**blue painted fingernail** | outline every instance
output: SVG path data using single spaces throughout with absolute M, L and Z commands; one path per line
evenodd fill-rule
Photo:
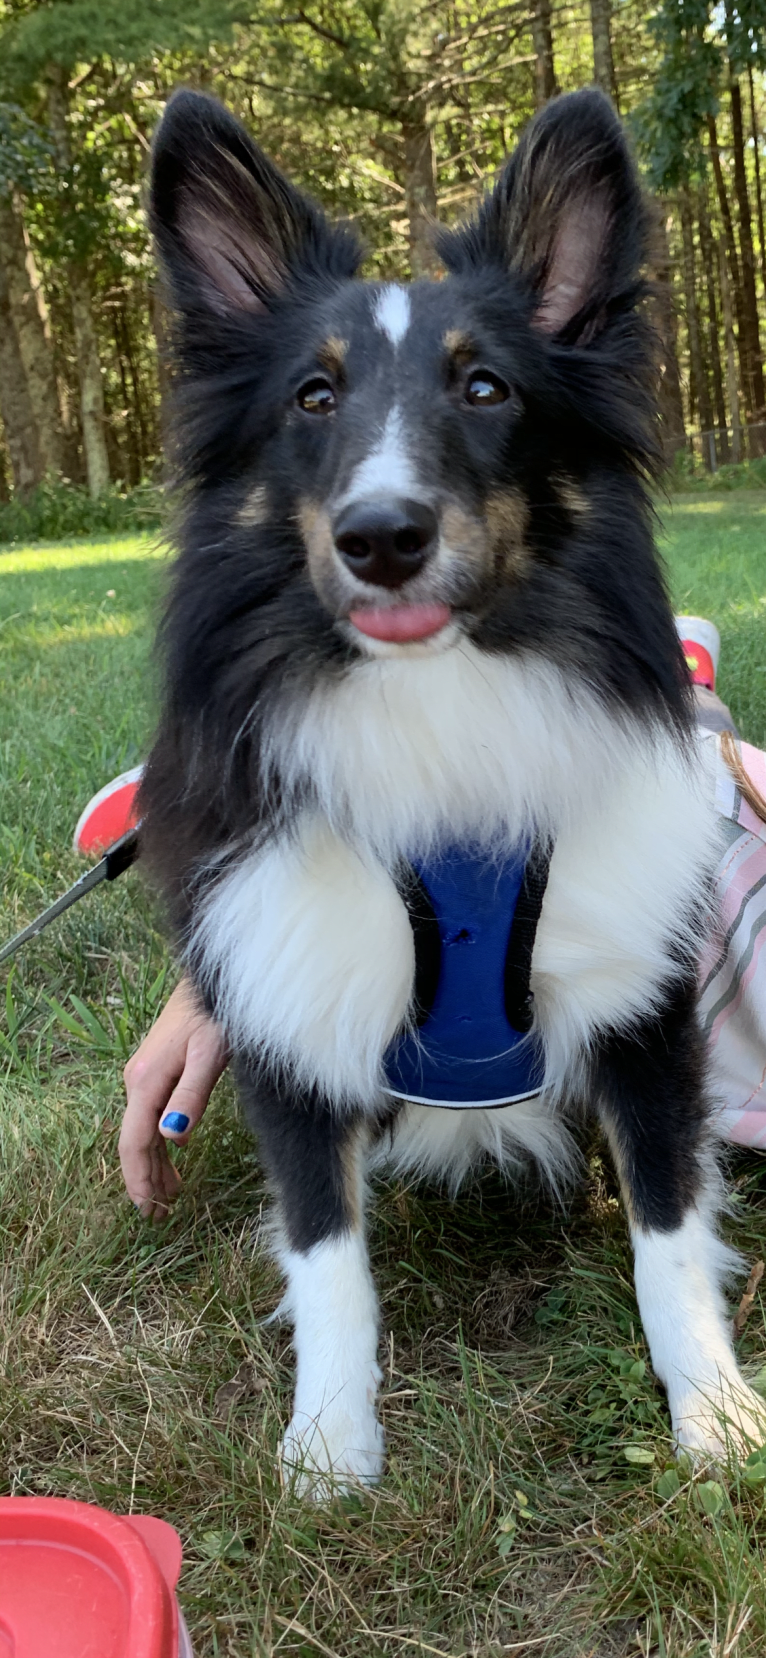
M 189 1124 L 189 1117 L 185 1114 L 173 1111 L 167 1113 L 161 1123 L 161 1127 L 173 1133 L 181 1133 L 185 1132 Z

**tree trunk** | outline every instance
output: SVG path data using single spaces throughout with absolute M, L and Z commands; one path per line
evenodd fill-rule
M 4 268 L 0 264 L 0 415 L 10 463 L 14 491 L 22 497 L 44 478 L 45 469 L 42 464 L 38 431 L 25 369 L 14 324 Z
M 127 429 L 126 433 L 130 484 L 138 484 L 143 474 L 144 462 L 149 450 L 140 380 L 133 352 L 129 313 L 123 296 L 119 305 L 113 312 L 114 339 L 123 393 L 123 400 L 127 414 Z
M 27 395 L 36 429 L 36 444 L 40 477 L 46 474 L 65 475 L 68 470 L 68 444 L 62 421 L 48 317 L 39 277 L 27 239 L 22 217 L 11 198 L 3 195 L 0 199 L 0 261 L 7 304 L 27 384 Z
M 593 80 L 611 99 L 618 108 L 618 100 L 611 41 L 611 13 L 610 0 L 590 0 L 590 10 L 593 51 Z
M 109 488 L 110 472 L 106 438 L 102 372 L 87 267 L 81 260 L 70 258 L 67 263 L 67 279 L 70 292 L 80 394 L 81 424 L 87 481 L 91 496 L 96 497 Z M 66 174 L 71 166 L 67 106 L 68 90 L 66 77 L 59 65 L 52 65 L 46 73 L 47 105 L 49 123 L 56 150 L 59 173 Z
M 739 376 L 747 409 L 748 386 L 746 373 L 747 361 L 746 335 L 747 331 L 744 313 L 740 267 L 729 200 L 721 164 L 716 122 L 714 116 L 707 116 L 710 154 L 724 233 L 724 239 L 730 277 L 729 291 L 733 307 L 733 314 L 737 326 L 736 343 L 739 362 Z
M 696 288 L 696 277 L 692 211 L 688 186 L 682 186 L 679 199 L 683 244 L 684 283 L 686 306 L 686 316 L 690 361 L 690 406 L 695 402 L 702 434 L 712 431 L 713 416 L 703 352 Z M 703 439 L 703 459 L 707 465 L 711 462 Z
M 663 451 L 666 465 L 670 467 L 677 452 L 685 447 L 684 411 L 677 351 L 677 320 L 673 297 L 671 257 L 664 211 L 660 202 L 655 202 L 654 207 L 651 258 L 654 304 L 654 321 L 660 349 L 658 398 L 661 423 Z
M 10 460 L 8 448 L 3 429 L 2 419 L 0 415 L 0 503 L 6 504 L 11 498 L 12 488 L 12 477 Z
M 764 229 L 764 215 L 759 145 L 760 137 L 756 113 L 752 65 L 748 65 L 748 73 L 752 137 L 753 141 L 757 204 L 761 277 L 763 286 L 764 302 L 766 302 L 766 237 Z
M 159 433 L 161 451 L 165 451 L 168 432 L 169 406 L 171 393 L 171 370 L 170 331 L 167 311 L 164 299 L 157 282 L 152 282 L 149 291 L 149 309 L 157 356 L 157 367 L 159 398 Z
M 736 357 L 729 271 L 724 243 L 720 242 L 718 247 L 719 255 L 719 265 L 726 352 L 726 372 L 728 401 L 731 416 L 732 436 L 731 457 L 733 462 L 738 463 L 742 458 L 742 451 Z
M 81 424 L 88 486 L 91 496 L 97 497 L 109 488 L 110 470 L 106 443 L 104 398 L 101 365 L 92 309 L 90 286 L 85 267 L 71 260 L 68 270 L 80 390 Z
M 535 0 L 532 16 L 532 35 L 535 58 L 535 107 L 540 110 L 547 101 L 559 92 L 555 72 L 551 14 L 551 0 Z
M 720 433 L 717 448 L 717 457 L 723 464 L 729 460 L 726 410 L 721 359 L 716 284 L 717 261 L 709 217 L 706 186 L 702 186 L 698 199 L 698 214 L 701 262 L 704 274 L 707 294 L 709 360 L 712 374 L 715 420 Z
M 432 229 L 438 215 L 432 134 L 424 115 L 419 119 L 403 120 L 401 124 L 404 143 L 404 175 L 403 180 L 409 225 L 410 266 L 412 278 L 431 276 L 439 270 L 439 261 L 433 246 Z
M 748 389 L 748 404 L 753 420 L 762 421 L 766 413 L 755 282 L 755 262 L 753 245 L 751 212 L 746 173 L 741 95 L 738 80 L 730 65 L 729 78 L 732 124 L 735 190 L 738 207 L 743 305 L 743 318 L 746 330 L 746 369 Z

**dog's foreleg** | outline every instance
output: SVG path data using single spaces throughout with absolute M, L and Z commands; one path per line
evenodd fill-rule
M 354 1484 L 372 1484 L 381 1476 L 383 1457 L 383 1437 L 375 1408 L 381 1373 L 377 1362 L 378 1305 L 369 1265 L 364 1226 L 364 1164 L 366 1125 L 363 1116 L 338 1114 L 318 1095 L 297 1096 L 286 1087 L 259 1078 L 239 1077 L 246 1109 L 257 1134 L 263 1161 L 276 1190 L 281 1228 L 278 1256 L 288 1282 L 283 1307 L 293 1322 L 297 1372 L 293 1414 L 282 1444 L 282 1465 L 291 1482 L 319 1498 Z
M 602 1118 L 616 1161 L 628 1213 L 634 1252 L 637 1299 L 654 1369 L 667 1390 L 674 1434 L 678 1445 L 699 1456 L 725 1457 L 728 1451 L 742 1452 L 766 1440 L 766 1407 L 742 1377 L 732 1348 L 731 1327 L 720 1284 L 736 1260 L 716 1234 L 715 1211 L 718 1180 L 711 1146 L 710 1113 L 706 1098 L 704 1044 L 696 1021 L 694 985 L 689 984 L 670 993 L 663 1012 L 605 1040 L 596 1059 L 594 1080 Z

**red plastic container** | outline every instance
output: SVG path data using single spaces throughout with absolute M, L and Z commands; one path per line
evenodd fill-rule
M 175 1593 L 182 1557 L 180 1538 L 171 1526 L 156 1518 L 139 1516 L 121 1518 L 98 1508 L 68 1499 L 0 1498 L 0 1658 L 194 1658 Z

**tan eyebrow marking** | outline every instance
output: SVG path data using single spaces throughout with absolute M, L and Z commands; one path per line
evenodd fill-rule
M 331 373 L 338 375 L 342 373 L 348 348 L 348 341 L 338 336 L 330 335 L 320 347 L 317 356 L 321 365 Z
M 269 511 L 268 493 L 264 485 L 258 485 L 249 492 L 236 515 L 236 521 L 241 527 L 252 528 L 256 527 L 267 519 Z
M 567 474 L 562 473 L 554 478 L 553 482 L 558 491 L 560 502 L 574 519 L 582 519 L 589 515 L 591 508 L 587 495 L 574 478 Z
M 454 358 L 469 359 L 475 355 L 475 346 L 470 336 L 458 329 L 450 328 L 445 333 L 443 337 L 443 343 L 446 349 Z

